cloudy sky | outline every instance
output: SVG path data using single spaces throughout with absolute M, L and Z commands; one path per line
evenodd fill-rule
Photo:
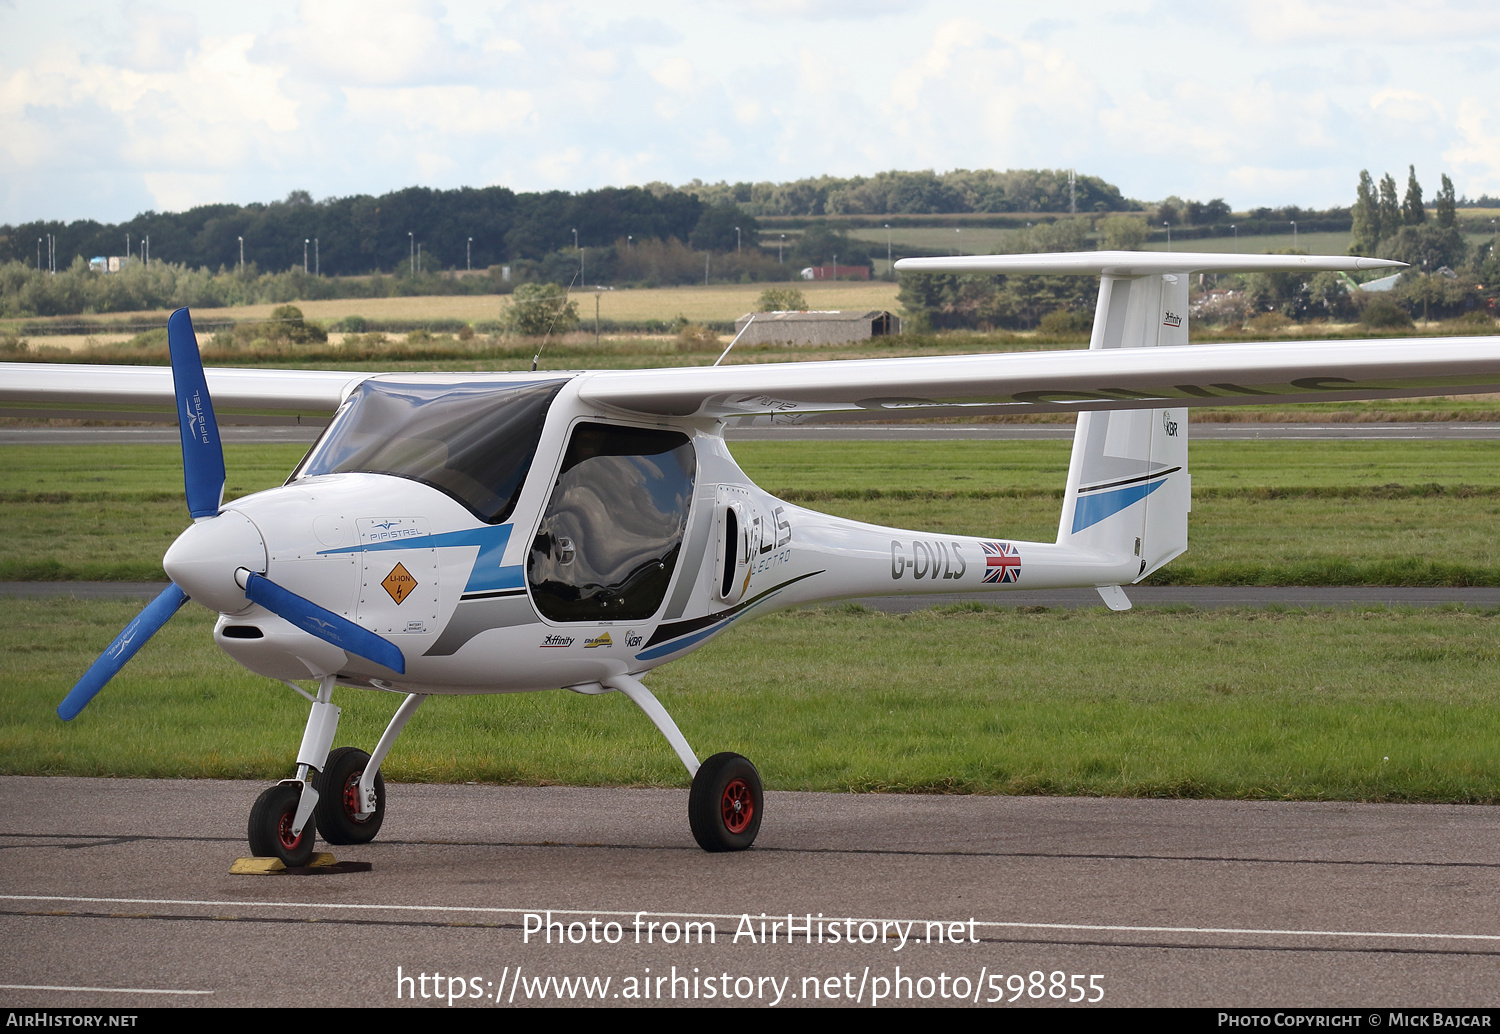
M 1014 3 L 1001 0 L 784 0 L 427 2 L 423 0 L 155 0 L 0 0 L 0 224 L 43 218 L 118 221 L 145 209 L 178 210 L 205 202 L 275 200 L 298 188 L 319 197 L 382 192 L 414 184 L 440 188 L 502 184 L 518 190 L 570 189 L 662 181 L 776 180 L 906 169 L 1069 167 L 1103 177 L 1139 199 L 1224 197 L 1232 206 L 1349 204 L 1360 168 L 1403 176 L 1411 163 L 1430 194 L 1447 171 L 1462 195 L 1500 194 L 1500 4 L 1464 0 L 1259 0 L 1253 3 Z

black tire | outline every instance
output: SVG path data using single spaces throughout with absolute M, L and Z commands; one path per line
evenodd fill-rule
M 292 838 L 290 832 L 301 794 L 300 787 L 286 784 L 279 784 L 269 788 L 258 797 L 250 812 L 248 834 L 251 852 L 258 857 L 276 857 L 289 867 L 305 867 L 312 858 L 316 834 L 316 817 L 311 815 L 300 836 Z
M 377 772 L 374 783 L 377 803 L 375 813 L 364 819 L 359 818 L 358 783 L 370 761 L 368 753 L 353 747 L 340 747 L 331 751 L 323 770 L 314 780 L 320 796 L 316 807 L 317 827 L 326 843 L 337 845 L 362 844 L 373 840 L 381 829 L 385 805 L 384 777 Z
M 709 852 L 741 851 L 749 848 L 756 838 L 763 814 L 763 792 L 759 775 L 752 763 L 742 756 L 731 752 L 713 755 L 701 765 L 692 782 L 689 800 L 689 819 L 694 838 L 702 849 Z

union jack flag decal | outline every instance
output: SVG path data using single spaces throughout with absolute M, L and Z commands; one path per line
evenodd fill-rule
M 1013 583 L 1018 581 L 1021 571 L 1021 561 L 1018 550 L 1013 544 L 1005 542 L 981 542 L 986 562 L 986 567 L 981 580 L 985 583 Z

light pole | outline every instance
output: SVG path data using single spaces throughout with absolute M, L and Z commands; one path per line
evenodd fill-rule
M 1291 223 L 1294 235 L 1294 250 L 1298 249 L 1298 229 L 1296 220 L 1292 220 Z
M 314 252 L 314 275 L 320 277 L 320 259 L 319 238 L 313 238 Z
M 581 284 L 586 279 L 585 274 L 585 261 L 583 251 L 579 243 L 578 230 L 574 227 L 571 231 L 574 237 L 575 245 L 575 250 L 578 250 L 580 258 L 580 268 L 579 279 Z
M 957 254 L 962 256 L 961 233 L 961 228 L 955 228 L 956 239 L 957 243 Z
M 309 263 L 309 249 L 310 239 L 304 238 L 304 275 L 307 275 Z
M 244 264 L 244 251 L 243 236 L 238 236 L 239 252 L 239 268 L 241 272 L 243 272 Z
M 467 237 L 466 254 L 466 271 L 472 271 L 472 237 Z
M 36 269 L 40 271 L 40 256 L 42 237 L 37 237 L 37 248 Z
M 892 249 L 890 229 L 890 224 L 885 224 L 885 228 L 887 232 L 887 247 L 888 273 L 893 271 L 892 262 Z
M 1167 240 L 1167 251 L 1170 252 L 1171 248 L 1170 226 L 1169 222 L 1164 221 L 1162 225 L 1166 228 Z
M 737 226 L 733 229 L 735 229 L 737 241 L 736 248 L 737 254 L 741 249 L 741 228 Z
M 783 264 L 783 259 L 782 252 L 784 245 L 786 234 L 780 234 L 780 239 L 778 243 L 778 264 Z
M 633 250 L 633 235 L 627 235 L 627 250 Z
M 1237 237 L 1237 225 L 1232 223 L 1231 228 L 1234 238 L 1234 248 L 1236 253 L 1238 252 Z
M 414 278 L 416 269 L 414 232 L 408 231 L 409 241 L 409 275 Z

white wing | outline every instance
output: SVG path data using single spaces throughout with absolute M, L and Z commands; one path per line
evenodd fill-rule
M 902 259 L 894 264 L 898 272 L 931 273 L 1041 274 L 1045 275 L 1082 274 L 1128 277 L 1138 277 L 1152 274 L 1231 273 L 1278 271 L 1351 271 L 1407 267 L 1403 262 L 1353 256 L 1335 256 L 1111 251 L 1038 254 L 990 255 Z
M 1416 338 L 1312 343 L 1288 342 L 1103 349 L 857 361 L 746 365 L 713 368 L 601 372 L 583 375 L 579 396 L 598 405 L 646 415 L 711 416 L 845 414 L 884 418 L 1329 401 L 1500 391 L 1500 338 Z
M 88 411 L 153 412 L 174 413 L 176 408 L 170 367 L 16 363 L 0 365 L 0 403 L 6 403 L 8 413 L 24 411 L 42 415 Z M 218 412 L 240 411 L 313 414 L 333 414 L 351 389 L 370 375 L 363 373 L 316 371 L 210 369 L 206 371 L 208 386 Z

